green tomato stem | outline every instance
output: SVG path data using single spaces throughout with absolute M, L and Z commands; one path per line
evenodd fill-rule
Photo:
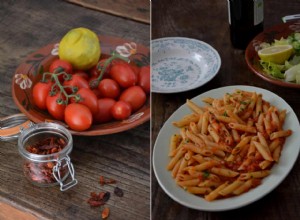
M 127 62 L 129 61 L 129 59 L 120 55 L 116 53 L 113 53 L 112 56 L 105 60 L 103 67 L 101 67 L 101 71 L 97 79 L 96 80 L 96 85 L 98 86 L 107 68 L 112 62 L 113 61 L 117 59 L 119 59 L 123 60 Z M 99 64 L 98 62 L 97 69 L 100 69 Z
M 68 74 L 65 72 L 55 73 L 45 72 L 43 75 L 42 81 L 45 81 L 47 75 L 49 75 L 51 76 L 51 80 L 55 82 L 54 83 L 51 88 L 51 93 L 54 94 L 56 87 L 58 87 L 60 95 L 59 97 L 58 104 L 66 104 L 66 106 L 69 102 L 69 99 L 73 97 L 74 97 L 76 101 L 78 101 L 80 100 L 80 96 L 75 94 L 76 90 L 74 90 L 74 87 L 70 86 L 63 86 L 59 80 L 59 76 L 61 75 L 65 75 L 63 76 L 65 79 L 69 79 L 71 78 L 70 74 Z M 72 90 L 72 94 L 69 95 L 66 91 L 66 88 L 70 88 Z M 65 101 L 64 99 L 65 97 Z

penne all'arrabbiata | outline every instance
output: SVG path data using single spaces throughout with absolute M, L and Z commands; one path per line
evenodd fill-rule
M 200 196 L 209 201 L 235 196 L 245 193 L 263 183 L 263 178 L 272 175 L 271 169 L 274 163 L 278 163 L 280 159 L 280 155 L 286 138 L 292 134 L 292 130 L 289 129 L 283 130 L 285 118 L 287 117 L 285 109 L 279 109 L 263 99 L 262 94 L 240 90 L 236 90 L 231 93 L 227 93 L 218 99 L 210 97 L 203 99 L 207 106 L 200 106 L 188 99 L 186 104 L 192 112 L 172 123 L 179 129 L 178 134 L 173 134 L 170 138 L 169 153 L 170 161 L 166 168 L 170 171 L 172 176 L 178 185 L 190 193 Z

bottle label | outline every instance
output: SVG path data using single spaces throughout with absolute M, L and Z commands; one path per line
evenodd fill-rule
M 259 23 L 263 22 L 264 16 L 264 11 L 263 11 L 264 9 L 263 0 L 254 0 L 254 25 L 258 25 Z

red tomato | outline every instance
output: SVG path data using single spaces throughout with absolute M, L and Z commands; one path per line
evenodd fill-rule
M 96 88 L 97 89 L 92 89 L 93 93 L 96 95 L 97 99 L 102 98 L 100 91 Z
M 60 95 L 58 92 L 56 95 L 52 96 L 48 95 L 46 99 L 46 104 L 48 112 L 56 119 L 59 120 L 63 120 L 64 118 L 64 111 L 66 107 L 66 105 L 62 104 L 58 104 L 58 100 L 60 96 Z
M 114 105 L 116 102 L 114 99 L 110 98 L 101 98 L 99 99 L 98 100 L 98 112 L 94 117 L 94 121 L 97 123 L 104 123 L 112 120 L 113 118 L 112 112 L 111 110 Z
M 82 104 L 88 107 L 91 111 L 93 115 L 97 113 L 98 109 L 97 108 L 97 97 L 95 93 L 91 90 L 88 88 L 80 88 L 76 94 L 79 95 L 81 100 L 78 103 Z M 72 102 L 74 102 L 74 99 L 72 99 Z
M 138 75 L 138 85 L 142 87 L 142 89 L 147 93 L 145 94 L 149 94 L 151 89 L 150 80 L 150 66 L 143 66 L 143 68 L 142 66 Z
M 39 82 L 34 85 L 32 92 L 33 100 L 36 106 L 41 109 L 44 110 L 48 109 L 47 108 L 46 103 L 46 99 L 49 94 L 50 91 L 53 84 L 54 83 L 48 82 Z
M 128 63 L 117 63 L 112 66 L 110 73 L 111 78 L 118 82 L 119 85 L 124 88 L 127 88 L 135 85 L 137 81 L 137 77 L 133 70 L 131 68 Z
M 64 116 L 65 121 L 71 129 L 78 131 L 83 131 L 89 129 L 92 124 L 92 114 L 89 108 L 84 105 L 77 103 L 72 103 L 68 105 L 65 110 L 65 118 Z
M 49 72 L 54 73 L 66 72 L 68 74 L 72 74 L 73 70 L 73 68 L 71 64 L 67 61 L 62 60 L 58 59 L 56 59 L 50 64 L 49 71 Z M 60 82 L 63 82 L 64 80 L 65 75 L 63 74 L 61 75 L 59 75 L 58 78 Z
M 143 89 L 139 86 L 132 86 L 123 91 L 119 99 L 130 104 L 131 107 L 133 112 L 137 110 L 143 106 L 146 100 L 146 95 Z
M 131 62 L 129 64 L 131 68 L 138 77 L 139 71 L 140 73 L 140 68 L 135 64 L 137 63 Z
M 92 77 L 89 78 L 88 83 L 90 88 L 93 89 L 97 89 L 98 85 L 97 82 L 98 84 L 97 79 L 97 77 L 92 76 Z
M 63 71 L 69 74 L 72 74 L 73 70 L 73 68 L 71 64 L 67 61 L 62 60 L 58 59 L 55 59 L 51 64 L 50 63 L 49 72 L 54 73 L 54 72 L 56 73 L 63 72 Z
M 99 61 L 97 65 L 93 67 L 90 71 L 90 76 L 92 77 L 96 77 L 96 78 L 100 75 L 101 71 L 100 69 L 99 71 L 97 67 L 100 66 L 98 67 L 102 67 L 104 66 L 104 62 L 108 59 L 103 59 Z M 109 64 L 106 69 L 102 77 L 102 79 L 107 78 L 111 77 L 109 76 L 109 72 L 111 67 L 111 64 Z
M 118 83 L 112 79 L 104 79 L 102 80 L 101 80 L 98 86 L 98 88 L 102 97 L 104 97 L 116 99 L 120 94 L 120 87 Z
M 117 101 L 113 106 L 111 110 L 113 117 L 114 118 L 118 120 L 123 120 L 128 118 L 131 114 L 131 107 L 127 102 L 121 101 Z
M 69 80 L 64 81 L 63 86 L 76 87 L 78 88 L 78 90 L 82 88 L 89 88 L 89 84 L 88 81 L 87 81 L 82 77 L 78 75 L 72 75 L 72 78 Z M 72 91 L 70 88 L 66 88 L 66 90 L 69 94 L 73 92 Z
M 74 71 L 73 75 L 78 75 L 82 77 L 83 78 L 88 81 L 89 79 L 89 75 L 85 72 L 82 70 L 77 70 L 75 71 Z

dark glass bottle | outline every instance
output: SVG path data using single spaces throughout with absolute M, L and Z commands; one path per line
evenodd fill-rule
M 228 0 L 228 11 L 230 31 L 230 36 L 232 44 L 235 48 L 241 49 L 245 49 L 250 41 L 259 33 L 263 31 L 263 25 L 264 15 L 263 10 L 264 6 L 263 4 L 263 0 Z

